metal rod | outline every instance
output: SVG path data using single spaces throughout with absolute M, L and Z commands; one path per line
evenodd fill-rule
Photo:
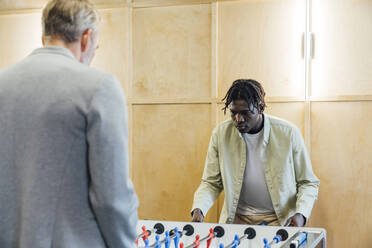
M 196 247 L 196 244 L 193 243 L 189 245 L 184 248 L 192 248 Z
M 200 243 L 207 240 L 211 239 L 211 238 L 209 235 L 204 237 L 200 239 L 199 238 L 199 243 Z M 191 244 L 185 247 L 186 248 L 192 248 L 196 247 L 196 244 L 192 243 L 194 244 Z M 216 235 L 216 233 L 212 233 L 215 235 Z
M 144 235 L 145 237 L 145 233 L 141 233 L 143 234 L 138 235 L 137 239 L 139 239 L 143 237 Z M 155 230 L 155 228 L 153 228 L 149 230 L 146 230 L 146 232 L 151 231 L 149 232 L 154 232 Z
M 249 235 L 245 234 L 238 239 L 239 241 L 239 243 L 244 239 L 248 237 L 248 236 Z M 234 245 L 236 244 L 233 242 L 231 243 L 224 248 L 230 248 Z
M 176 234 L 174 234 L 168 237 L 171 239 L 174 239 L 176 236 Z M 163 240 L 159 241 L 161 245 L 162 244 L 165 243 L 166 239 L 165 237 Z M 156 243 L 152 243 L 154 244 L 150 245 L 150 247 L 155 247 L 156 245 Z M 186 230 L 184 230 L 180 233 L 182 233 L 183 236 L 186 232 Z
M 200 243 L 204 241 L 206 241 L 212 238 L 208 235 L 200 239 L 199 240 Z M 197 245 L 195 244 L 191 244 L 185 247 L 186 248 L 193 248 Z M 218 234 L 215 232 L 213 232 L 213 235 L 215 236 Z

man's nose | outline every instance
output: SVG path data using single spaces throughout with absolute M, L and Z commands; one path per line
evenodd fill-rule
M 240 114 L 236 114 L 236 121 L 239 122 L 244 122 L 244 117 Z

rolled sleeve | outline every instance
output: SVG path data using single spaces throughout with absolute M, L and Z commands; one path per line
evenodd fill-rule
M 201 183 L 194 195 L 194 200 L 193 205 L 191 211 L 197 208 L 201 209 L 205 216 L 209 210 L 217 199 L 223 188 L 219 163 L 218 150 L 218 138 L 216 130 L 215 130 L 212 135 L 209 146 L 208 151 Z
M 296 180 L 297 187 L 296 204 L 296 212 L 300 213 L 306 217 L 306 219 L 309 219 L 312 209 L 314 204 L 317 199 L 318 193 L 318 189 L 320 182 L 314 173 L 312 169 L 310 158 L 307 152 L 306 147 L 303 140 L 299 130 L 295 129 L 292 136 L 293 140 L 293 147 L 294 165 Z

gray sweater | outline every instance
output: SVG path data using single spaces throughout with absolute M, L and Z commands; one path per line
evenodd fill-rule
M 129 176 L 127 113 L 124 95 L 117 79 L 110 75 L 79 63 L 69 50 L 59 47 L 45 47 L 36 50 L 21 62 L 0 71 L 0 248 L 65 248 L 98 247 L 125 248 L 134 247 L 134 240 L 136 236 L 137 212 L 138 201 Z

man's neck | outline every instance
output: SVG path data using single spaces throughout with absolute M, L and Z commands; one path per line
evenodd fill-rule
M 77 42 L 66 43 L 65 41 L 58 39 L 52 39 L 43 42 L 44 46 L 53 46 L 62 47 L 67 49 L 71 51 L 71 52 L 78 61 L 80 61 L 81 53 L 80 46 L 80 42 L 77 41 Z
M 248 133 L 250 134 L 255 134 L 259 132 L 263 129 L 264 123 L 264 115 L 262 114 L 260 114 L 259 117 L 260 120 L 259 121 L 255 127 Z

